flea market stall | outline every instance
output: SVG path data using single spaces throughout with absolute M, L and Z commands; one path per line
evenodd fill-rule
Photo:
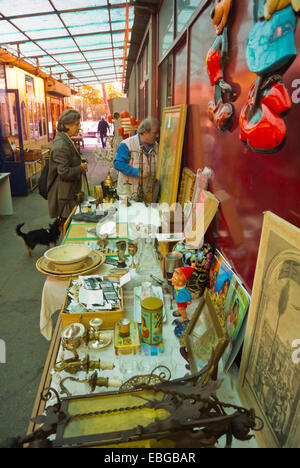
M 37 269 L 46 276 L 42 297 L 40 324 L 41 333 L 51 343 L 27 435 L 23 440 L 33 446 L 74 447 L 148 447 L 165 448 L 214 446 L 218 443 L 226 445 L 256 447 L 255 439 L 245 441 L 244 435 L 237 430 L 234 437 L 230 436 L 232 424 L 245 417 L 253 430 L 260 429 L 261 422 L 252 412 L 242 406 L 233 384 L 234 374 L 224 373 L 224 364 L 221 359 L 228 341 L 217 317 L 218 312 L 213 303 L 214 297 L 205 286 L 209 284 L 209 269 L 202 270 L 202 279 L 194 284 L 187 309 L 188 321 L 181 322 L 172 272 L 177 267 L 189 276 L 193 268 L 184 264 L 184 252 L 175 250 L 161 256 L 162 245 L 167 243 L 160 235 L 162 217 L 159 209 L 144 203 L 130 202 L 129 206 L 121 201 L 96 205 L 94 199 L 90 197 L 74 213 L 61 245 L 48 251 L 36 262 Z M 85 250 L 85 257 L 75 266 L 70 251 Z M 212 261 L 211 250 L 206 244 L 202 250 L 204 263 Z M 59 308 L 60 312 L 56 326 L 52 327 L 51 316 Z M 206 426 L 205 432 L 196 429 L 203 421 Z M 218 431 L 213 425 L 219 420 Z M 195 436 L 189 437 L 191 429 Z

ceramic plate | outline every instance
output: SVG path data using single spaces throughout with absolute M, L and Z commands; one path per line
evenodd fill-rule
M 96 251 L 92 251 L 92 252 L 89 256 L 84 262 L 81 268 L 75 271 L 67 272 L 63 272 L 57 269 L 54 264 L 53 264 L 44 257 L 37 260 L 36 265 L 37 270 L 42 273 L 46 275 L 58 277 L 63 278 L 72 277 L 76 277 L 83 274 L 91 271 L 100 266 L 104 263 L 106 259 L 105 255 L 101 253 Z

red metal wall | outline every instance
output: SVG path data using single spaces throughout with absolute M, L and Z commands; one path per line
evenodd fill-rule
M 252 287 L 263 220 L 263 212 L 269 210 L 295 225 L 300 227 L 300 161 L 299 140 L 300 104 L 295 102 L 286 119 L 288 132 L 287 143 L 281 151 L 272 155 L 254 153 L 239 141 L 239 113 L 246 100 L 249 89 L 256 76 L 248 70 L 245 58 L 245 44 L 252 25 L 252 2 L 238 1 L 234 5 L 229 25 L 229 35 L 230 59 L 225 69 L 225 77 L 239 92 L 239 96 L 235 103 L 235 123 L 231 132 L 222 133 L 217 130 L 208 118 L 207 111 L 208 102 L 214 95 L 207 76 L 205 60 L 207 53 L 216 36 L 207 10 L 198 18 L 191 28 L 189 57 L 190 61 L 190 70 L 188 82 L 188 113 L 184 151 L 184 165 L 195 171 L 206 166 L 213 170 L 210 189 L 221 201 L 216 227 L 210 233 L 210 239 L 213 235 L 215 246 L 221 250 L 233 266 L 247 288 L 251 291 Z M 284 76 L 284 81 L 291 95 L 300 100 L 300 58 L 299 56 Z M 179 76 L 185 76 L 184 70 L 180 70 L 179 65 L 185 62 L 177 59 L 175 74 L 174 105 L 182 103 L 182 84 Z M 300 33 L 298 24 L 297 37 L 297 47 L 300 51 Z M 299 91 L 292 87 L 297 79 Z

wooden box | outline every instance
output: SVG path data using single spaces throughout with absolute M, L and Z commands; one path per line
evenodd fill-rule
M 35 161 L 41 158 L 42 154 L 41 150 L 33 149 L 35 150 L 24 151 L 24 161 Z
M 24 161 L 27 162 L 31 162 L 36 161 L 42 158 L 42 151 L 37 149 L 33 150 L 25 151 L 23 152 L 24 156 Z M 16 162 L 21 160 L 20 151 L 21 150 L 17 149 L 14 152 Z
M 68 295 L 66 291 L 66 293 L 63 305 L 62 305 L 60 313 L 60 317 L 63 329 L 67 326 L 72 323 L 78 322 L 82 323 L 85 327 L 89 328 L 89 321 L 94 318 L 100 318 L 103 320 L 103 324 L 101 328 L 104 330 L 114 330 L 116 321 L 117 322 L 124 317 L 124 302 L 123 291 L 121 287 L 121 305 L 120 309 L 111 310 L 91 311 L 84 313 L 70 313 L 66 312 L 67 303 L 68 299 Z M 72 280 L 71 278 L 68 287 L 72 286 L 71 285 Z M 120 280 L 117 277 L 116 280 Z

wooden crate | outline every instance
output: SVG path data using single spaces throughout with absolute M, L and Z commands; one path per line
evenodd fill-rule
M 23 152 L 24 156 L 24 161 L 27 162 L 31 162 L 40 160 L 42 158 L 42 154 L 41 150 L 35 149 L 33 150 L 25 151 Z M 18 162 L 21 159 L 20 152 L 17 148 L 14 153 L 15 153 L 15 158 Z
M 60 311 L 60 317 L 63 329 L 67 326 L 72 323 L 78 322 L 82 323 L 85 327 L 89 328 L 89 321 L 94 318 L 100 318 L 103 320 L 103 324 L 101 328 L 104 330 L 114 330 L 115 324 L 117 322 L 124 317 L 124 302 L 123 291 L 121 287 L 121 308 L 113 310 L 90 311 L 85 313 L 71 313 L 65 312 L 66 310 L 68 295 L 66 291 L 64 302 Z M 71 285 L 72 280 L 71 278 L 68 287 L 72 286 Z M 114 279 L 119 280 L 119 276 Z
M 41 150 L 35 149 L 34 150 L 24 151 L 24 161 L 35 161 L 41 158 L 42 154 Z

